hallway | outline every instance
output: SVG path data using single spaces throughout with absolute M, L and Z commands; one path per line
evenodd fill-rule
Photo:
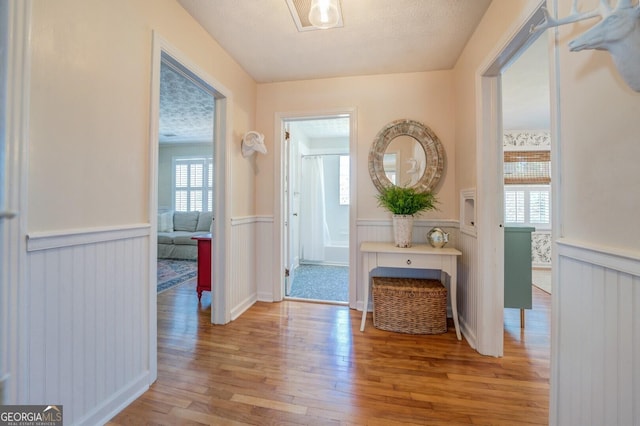
M 147 422 L 167 424 L 298 424 L 313 425 L 366 424 L 547 424 L 549 396 L 549 326 L 550 296 L 534 287 L 534 310 L 528 312 L 527 329 L 519 330 L 519 311 L 505 312 L 505 358 L 481 357 L 463 341 L 457 341 L 452 324 L 446 334 L 429 336 L 391 333 L 376 329 L 371 324 L 363 334 L 358 330 L 360 313 L 343 306 L 286 301 L 281 303 L 257 303 L 237 320 L 224 326 L 210 325 L 210 296 L 206 292 L 199 307 L 195 293 L 195 283 L 191 282 L 158 295 L 158 380 L 151 388 L 110 422 L 112 426 Z

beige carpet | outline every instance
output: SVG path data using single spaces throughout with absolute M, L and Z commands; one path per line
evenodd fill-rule
M 534 268 L 532 271 L 532 277 L 533 285 L 550 294 L 552 290 L 551 285 L 551 269 L 538 269 Z

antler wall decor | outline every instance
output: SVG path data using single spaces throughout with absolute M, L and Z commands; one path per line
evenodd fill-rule
M 606 50 L 611 54 L 615 65 L 625 82 L 636 92 L 640 92 L 640 4 L 634 6 L 631 0 L 619 0 L 616 6 L 612 8 L 607 0 L 600 0 L 599 7 L 591 11 L 579 12 L 577 4 L 579 0 L 574 0 L 572 6 L 570 15 L 564 18 L 556 19 L 551 16 L 546 8 L 544 12 L 546 16 L 544 22 L 532 28 L 532 31 L 542 30 L 601 16 L 602 20 L 569 43 L 570 50 L 574 52 L 587 49 Z

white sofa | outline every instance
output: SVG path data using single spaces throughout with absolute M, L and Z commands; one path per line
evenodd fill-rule
M 213 216 L 213 212 L 180 212 L 168 211 L 158 214 L 158 259 L 170 259 L 197 260 L 197 241 L 191 238 L 198 235 L 206 234 L 210 232 Z

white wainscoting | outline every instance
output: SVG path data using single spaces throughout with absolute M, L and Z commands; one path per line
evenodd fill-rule
M 276 258 L 275 256 L 277 248 L 274 244 L 274 220 L 273 216 L 261 216 L 256 218 L 256 248 L 257 252 L 255 266 L 257 277 L 256 276 L 257 298 L 259 301 L 272 302 L 279 299 L 279 295 L 274 294 L 274 279 L 278 280 L 279 276 L 275 274 L 280 268 L 274 263 Z
M 232 252 L 230 253 L 231 259 L 228 260 L 230 267 L 229 276 L 230 280 L 227 298 L 230 308 L 231 320 L 235 320 L 244 312 L 252 306 L 257 300 L 256 266 L 257 238 L 256 225 L 258 221 L 258 217 L 252 216 L 251 217 L 231 218 L 231 233 L 230 237 Z
M 558 258 L 558 281 L 554 291 L 557 305 L 551 385 L 552 391 L 551 424 L 564 425 L 638 425 L 640 421 L 640 253 L 621 253 L 605 248 L 596 247 L 562 239 L 557 242 Z
M 477 239 L 476 234 L 462 231 L 460 234 L 460 242 L 458 249 L 463 253 L 459 260 L 458 267 L 458 311 L 461 330 L 472 348 L 477 348 L 477 329 L 478 321 L 477 316 L 478 294 L 477 295 L 478 288 L 477 277 L 478 273 L 477 266 Z
M 149 225 L 143 224 L 114 228 L 92 229 L 61 233 L 33 234 L 29 236 L 27 245 L 28 255 L 27 301 L 28 321 L 26 385 L 28 390 L 28 404 L 64 404 L 65 424 L 101 424 L 147 389 L 149 384 Z

